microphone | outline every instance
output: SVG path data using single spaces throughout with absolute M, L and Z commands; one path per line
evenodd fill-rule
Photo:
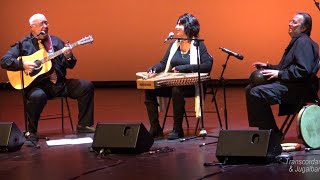
M 41 35 L 45 35 L 47 33 L 45 31 L 41 31 L 38 35 L 37 33 L 37 37 Z
M 314 0 L 315 4 L 317 7 L 320 12 L 320 9 L 319 2 L 318 2 Z
M 165 40 L 164 39 L 164 43 L 165 43 L 169 40 L 174 36 L 174 33 L 172 32 L 171 31 Z
M 243 60 L 244 57 L 240 54 L 234 52 L 225 48 L 221 47 L 218 49 L 220 49 L 224 52 L 226 52 L 226 53 L 235 57 L 240 60 Z

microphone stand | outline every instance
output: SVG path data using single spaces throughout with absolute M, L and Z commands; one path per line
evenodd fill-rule
M 171 39 L 175 39 L 179 41 L 183 40 L 194 41 L 194 45 L 196 46 L 197 54 L 197 58 L 198 82 L 199 89 L 200 107 L 200 112 L 201 116 L 200 117 L 201 125 L 201 129 L 199 133 L 200 134 L 193 137 L 187 138 L 182 138 L 181 137 L 180 142 L 182 142 L 193 139 L 201 137 L 204 139 L 206 137 L 211 137 L 218 138 L 218 136 L 208 135 L 206 130 L 205 129 L 204 125 L 203 112 L 203 107 L 202 96 L 203 91 L 202 84 L 200 76 L 200 60 L 199 45 L 201 41 L 204 41 L 204 39 L 192 38 L 169 38 Z
M 28 130 L 28 115 L 26 110 L 27 100 L 25 91 L 24 80 L 24 71 L 22 68 L 21 73 L 21 82 L 22 88 L 21 92 L 23 99 L 23 108 L 24 114 L 25 126 L 25 130 L 24 135 L 27 140 L 31 142 L 34 147 L 39 148 L 41 147 L 34 141 L 30 138 L 31 133 Z M 19 56 L 20 58 L 23 54 L 22 46 L 23 42 L 27 41 L 27 40 L 35 38 L 36 37 L 29 37 L 27 38 L 22 40 L 17 42 L 17 43 L 12 46 L 17 45 L 18 45 L 19 52 Z M 34 124 L 32 124 L 33 122 L 30 121 L 29 123 L 31 123 L 33 127 L 34 127 Z
M 228 61 L 230 57 L 230 54 L 227 55 L 229 56 L 227 56 L 225 64 L 222 65 L 223 69 L 220 76 L 219 81 L 220 81 L 219 84 L 220 85 L 216 88 L 214 96 L 216 96 L 217 91 L 219 86 L 221 85 L 222 85 L 223 91 L 224 107 L 225 124 L 225 127 L 227 131 L 228 129 L 228 117 L 227 108 L 226 93 L 225 78 L 223 77 L 225 70 L 227 66 Z
M 215 89 L 213 97 L 212 101 L 213 100 L 217 97 L 215 97 L 217 93 L 218 88 L 221 86 L 222 86 L 223 90 L 224 109 L 225 125 L 226 130 L 228 130 L 228 119 L 227 106 L 226 93 L 225 78 L 223 77 L 225 70 L 227 66 L 228 61 L 231 55 L 229 53 L 226 59 L 225 64 L 222 65 L 223 68 L 219 79 L 219 84 L 217 88 Z M 199 147 L 211 144 L 217 143 L 216 140 L 215 142 L 203 143 Z
M 314 2 L 319 11 L 320 11 L 320 9 L 319 2 L 318 2 L 315 0 L 314 1 Z

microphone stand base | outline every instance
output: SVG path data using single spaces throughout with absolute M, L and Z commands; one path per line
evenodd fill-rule
M 199 133 L 199 135 L 187 138 L 182 138 L 181 137 L 180 142 L 183 142 L 189 140 L 198 138 L 202 138 L 205 139 L 205 137 L 219 138 L 218 136 L 208 135 L 206 130 L 203 128 L 202 128 Z
M 205 129 L 201 129 L 199 133 L 199 136 L 202 137 L 207 136 L 207 131 Z
M 25 136 L 26 142 L 29 142 L 32 144 L 26 143 L 28 145 L 26 146 L 33 147 L 34 147 L 38 149 L 40 148 L 40 145 L 37 144 L 37 141 L 33 140 L 31 137 L 31 133 L 27 131 L 27 132 L 24 133 L 24 138 Z

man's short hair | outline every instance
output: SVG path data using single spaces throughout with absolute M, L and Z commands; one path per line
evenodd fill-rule
M 46 17 L 42 14 L 38 13 L 33 15 L 32 15 L 29 20 L 30 25 L 32 25 L 33 24 L 35 20 L 46 21 L 47 21 Z

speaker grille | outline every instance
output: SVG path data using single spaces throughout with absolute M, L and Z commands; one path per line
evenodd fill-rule
M 18 128 L 14 122 L 1 122 L 0 125 L 0 152 L 11 152 L 15 151 L 20 150 L 21 146 L 24 144 L 25 140 L 25 139 L 22 133 Z
M 243 163 L 248 164 L 261 164 L 270 163 L 276 156 L 280 154 L 282 150 L 281 148 L 280 141 L 272 135 L 271 131 L 265 130 L 222 130 L 220 132 L 219 139 L 217 147 L 216 155 L 219 162 L 229 164 L 239 164 Z
M 112 153 L 124 153 L 128 154 L 135 153 L 141 153 L 149 150 L 153 144 L 154 140 L 153 139 L 142 123 L 98 123 L 96 127 L 96 131 L 94 137 L 92 147 L 95 151 L 99 151 L 103 149 L 105 152 Z

